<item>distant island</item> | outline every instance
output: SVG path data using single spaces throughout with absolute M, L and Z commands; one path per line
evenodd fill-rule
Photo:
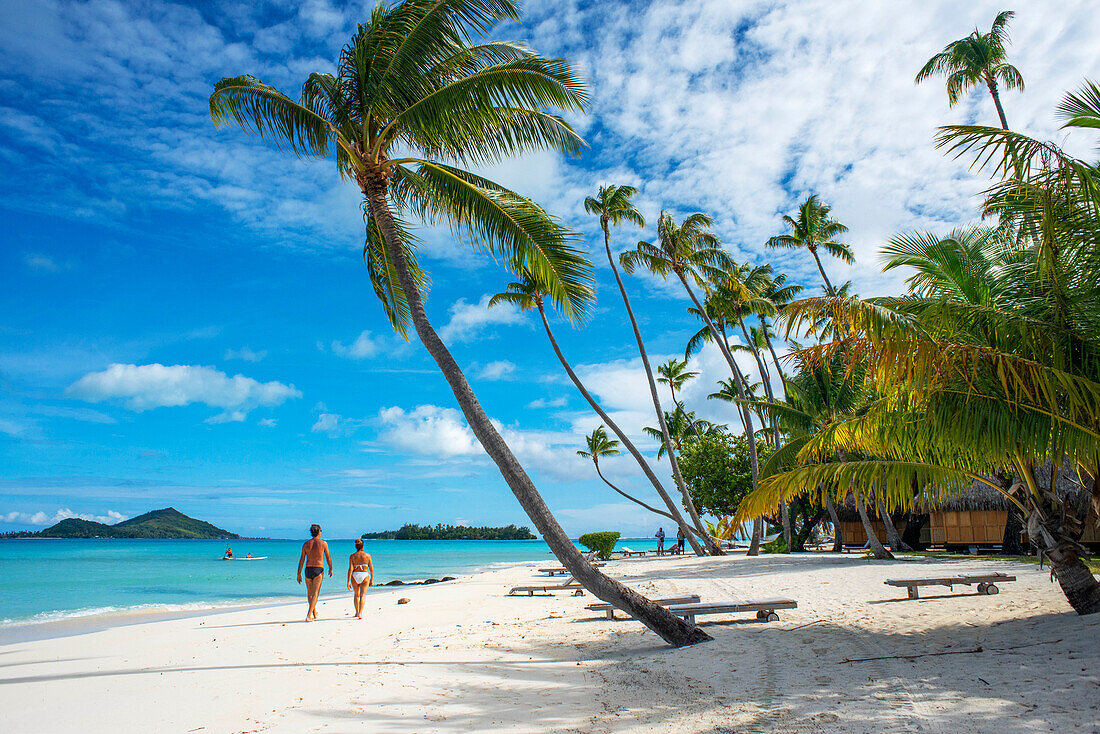
M 39 532 L 26 532 L 6 533 L 3 537 L 16 538 L 58 538 L 81 539 L 104 538 L 140 539 L 239 539 L 240 536 L 203 521 L 187 516 L 171 507 L 150 512 L 112 525 L 75 518 L 69 518 Z
M 375 533 L 365 533 L 361 536 L 363 540 L 381 539 L 404 540 L 532 540 L 537 539 L 526 526 L 520 527 L 513 525 L 502 527 L 474 527 L 446 525 L 424 526 L 413 524 L 406 524 L 398 530 Z

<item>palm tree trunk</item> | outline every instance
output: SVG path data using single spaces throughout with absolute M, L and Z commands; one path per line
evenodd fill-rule
M 542 303 L 538 303 L 538 309 L 547 335 L 555 353 L 574 385 L 593 409 L 616 435 L 620 441 L 635 459 L 670 511 L 670 514 L 652 510 L 668 517 L 684 530 L 695 553 L 700 556 L 705 555 L 705 551 L 694 538 L 696 531 L 686 523 L 675 503 L 660 482 L 644 457 L 629 438 L 594 399 L 575 373 L 564 356 L 552 332 Z M 628 498 L 648 508 L 645 504 L 627 495 L 611 485 L 615 489 Z
M 676 522 L 676 519 L 669 513 L 653 507 L 643 501 L 632 496 L 619 488 L 604 477 L 598 465 L 598 462 L 594 461 L 595 468 L 600 479 L 618 494 L 631 501 L 654 513 L 665 517 L 670 520 Z M 687 532 L 693 532 L 691 528 L 687 528 Z
M 751 338 L 742 316 L 738 311 L 737 317 L 740 328 L 760 371 L 766 399 L 770 403 L 775 403 L 775 397 L 768 378 L 767 371 L 756 344 Z M 782 532 L 787 551 L 791 552 L 793 536 L 789 504 L 783 500 L 780 504 L 780 513 Z M 780 435 L 778 425 L 772 416 L 772 438 L 774 447 L 778 450 L 781 445 Z
M 784 398 L 787 399 L 787 393 L 785 380 L 783 374 L 783 372 L 768 334 L 767 324 L 762 317 L 761 321 L 764 334 L 764 338 L 777 371 L 784 393 Z
M 626 611 L 669 643 L 678 647 L 694 644 L 712 639 L 705 632 L 602 573 L 583 557 L 552 514 L 535 486 L 489 419 L 457 363 L 428 320 L 419 291 L 408 269 L 398 232 L 387 202 L 387 184 L 380 174 L 366 178 L 364 189 L 372 214 L 382 236 L 408 303 L 412 320 L 418 336 L 444 375 L 471 429 L 498 468 L 509 487 L 557 558 L 581 585 L 602 600 Z
M 811 248 L 810 251 L 814 259 L 820 274 L 826 287 L 826 291 L 829 296 L 835 296 L 836 292 L 828 278 L 824 270 L 815 248 Z
M 720 335 L 712 320 L 696 296 L 682 273 L 676 272 L 679 279 L 705 322 L 728 365 L 734 382 L 737 387 L 739 397 L 743 402 L 747 397 L 747 383 L 735 361 L 722 335 Z M 742 406 L 742 413 L 747 441 L 753 490 L 757 486 L 759 471 L 758 455 L 751 416 L 747 406 Z M 760 519 L 754 520 L 753 535 L 748 553 L 751 557 L 759 554 L 760 529 Z
M 883 521 L 888 542 L 892 551 L 897 552 L 912 551 L 912 549 L 903 541 L 894 524 L 892 518 L 886 509 L 885 504 L 877 492 L 875 492 L 876 502 L 879 514 Z
M 842 552 L 843 548 L 843 539 L 839 517 L 834 503 L 830 495 L 826 491 L 825 496 L 825 501 L 826 509 L 829 515 L 834 528 L 834 539 L 833 552 Z
M 995 80 L 990 75 L 986 75 L 985 80 L 990 93 L 993 99 L 1002 128 L 1005 130 L 1009 129 L 1006 118 L 999 96 L 998 88 Z
M 875 532 L 870 518 L 867 513 L 863 499 L 861 495 L 857 494 L 856 499 L 857 509 L 867 537 L 868 543 L 874 558 L 882 560 L 893 560 L 894 556 L 882 545 Z
M 651 367 L 641 334 L 627 294 L 610 249 L 609 232 L 605 222 L 602 222 L 605 241 L 605 251 L 623 300 L 636 340 L 650 390 L 651 396 L 672 470 L 674 480 L 680 492 L 693 524 L 699 532 L 707 537 L 706 550 L 711 555 L 724 555 L 723 551 L 709 536 L 703 525 L 680 471 L 679 464 L 674 451 L 663 409 L 661 405 Z

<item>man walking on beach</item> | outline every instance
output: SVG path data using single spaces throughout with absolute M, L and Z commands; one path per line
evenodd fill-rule
M 663 555 L 664 547 L 665 534 L 662 527 L 660 527 L 655 535 L 657 539 L 657 555 Z
M 686 537 L 686 536 L 682 527 L 678 527 L 676 538 L 677 537 L 676 554 L 681 555 L 684 553 L 684 548 Z
M 313 524 L 310 529 L 312 538 L 304 543 L 299 561 L 297 580 L 300 585 L 303 580 L 303 564 L 304 566 L 308 601 L 309 605 L 305 621 L 309 622 L 317 619 L 316 606 L 323 577 L 324 569 L 323 563 L 327 561 L 328 569 L 328 576 L 332 576 L 332 561 L 327 543 L 320 538 L 321 528 L 318 524 Z

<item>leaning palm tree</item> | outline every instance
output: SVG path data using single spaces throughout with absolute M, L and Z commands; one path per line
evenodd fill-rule
M 1008 126 L 999 95 L 999 83 L 1003 83 L 1006 88 L 1024 90 L 1024 82 L 1021 74 L 1015 67 L 1007 62 L 1008 23 L 1014 16 L 1014 11 L 1002 11 L 995 18 L 989 32 L 984 34 L 976 28 L 969 36 L 952 42 L 928 61 L 916 76 L 915 83 L 920 83 L 936 75 L 946 76 L 949 105 L 953 107 L 974 85 L 984 82 L 994 102 L 1002 128 L 1007 130 Z
M 664 422 L 664 411 L 661 405 L 652 369 L 638 323 L 611 251 L 609 226 L 613 224 L 631 223 L 641 227 L 645 225 L 644 218 L 634 205 L 632 199 L 638 192 L 634 187 L 613 185 L 600 186 L 597 196 L 586 198 L 584 205 L 587 212 L 598 216 L 604 236 L 605 252 L 629 318 L 646 376 L 655 413 L 662 428 L 662 440 L 670 457 L 673 478 L 680 492 L 693 524 L 700 535 L 707 538 L 707 551 L 714 555 L 721 555 L 722 551 L 716 543 L 711 540 L 700 518 L 682 477 L 675 456 L 670 450 L 671 440 Z
M 520 43 L 483 40 L 500 21 L 519 21 L 519 12 L 512 0 L 407 0 L 394 5 L 378 4 L 339 55 L 336 74 L 310 74 L 297 101 L 250 75 L 225 78 L 215 84 L 209 110 L 216 125 L 235 124 L 301 156 L 334 157 L 339 176 L 355 181 L 363 194 L 367 233 L 365 251 L 372 282 L 394 327 L 402 332 L 410 322 L 447 381 L 472 430 L 555 555 L 583 586 L 600 598 L 624 608 L 672 644 L 685 645 L 709 639 L 707 635 L 594 568 L 582 558 L 479 403 L 461 369 L 427 318 L 409 228 L 410 219 L 449 226 L 471 243 L 515 269 L 522 265 L 544 278 L 551 302 L 573 320 L 583 318 L 591 301 L 592 269 L 568 232 L 534 202 L 460 166 L 492 162 L 526 151 L 545 148 L 576 154 L 584 142 L 553 109 L 582 111 L 588 102 L 584 86 L 567 62 L 544 58 Z
M 577 450 L 577 455 L 592 460 L 597 473 L 600 479 L 618 494 L 652 512 L 665 517 L 683 527 L 682 519 L 678 520 L 669 513 L 651 506 L 627 493 L 609 481 L 603 474 L 598 461 L 602 458 L 616 456 L 622 454 L 618 449 L 619 441 L 609 438 L 602 424 L 585 437 L 587 450 Z M 685 528 L 685 532 L 690 538 L 689 529 Z
M 769 238 L 765 243 L 767 247 L 798 249 L 807 249 L 812 256 L 825 286 L 828 295 L 835 295 L 836 291 L 827 276 L 821 262 L 818 252 L 819 248 L 850 265 L 854 262 L 854 254 L 848 245 L 837 240 L 839 236 L 847 232 L 848 228 L 831 216 L 831 207 L 821 201 L 817 195 L 813 194 L 800 204 L 795 218 L 784 214 L 783 220 L 790 230 L 790 233 Z
M 786 274 L 777 274 L 766 283 L 760 294 L 777 312 L 789 303 L 793 302 L 803 289 L 801 285 L 788 283 Z M 764 342 L 769 351 L 778 376 L 782 385 L 784 373 L 771 340 L 772 334 L 768 319 L 769 314 L 765 312 L 757 312 L 756 316 L 760 322 Z
M 681 527 L 697 555 L 705 555 L 705 550 L 695 539 L 696 532 L 684 519 L 677 504 L 668 493 L 643 455 L 627 435 L 604 410 L 581 381 L 564 355 L 552 331 L 545 309 L 547 290 L 530 270 L 523 268 L 517 273 L 518 281 L 509 284 L 504 291 L 493 296 L 487 305 L 491 308 L 503 303 L 514 305 L 522 311 L 537 310 L 552 348 L 573 384 L 593 409 L 612 430 L 634 458 L 668 508 L 668 513 L 654 511 L 667 516 Z M 648 508 L 649 506 L 615 488 L 621 494 Z

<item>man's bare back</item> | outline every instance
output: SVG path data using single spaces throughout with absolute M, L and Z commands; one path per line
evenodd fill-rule
M 328 547 L 327 542 L 318 538 L 312 538 L 303 544 L 303 550 L 306 560 L 305 565 L 311 567 L 323 567 L 325 557 L 328 551 Z

